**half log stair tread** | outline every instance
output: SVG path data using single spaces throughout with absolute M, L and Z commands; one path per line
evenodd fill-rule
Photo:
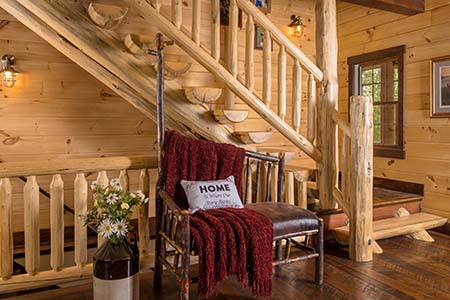
M 222 124 L 235 123 L 240 123 L 244 121 L 248 118 L 249 112 L 248 110 L 229 110 L 220 109 L 212 111 L 212 113 L 216 121 Z
M 375 221 L 373 224 L 373 234 L 372 236 L 373 240 L 378 240 L 403 235 L 405 235 L 442 226 L 447 223 L 447 219 L 442 217 L 422 212 L 402 217 L 396 217 Z M 349 227 L 347 226 L 337 228 L 333 229 L 335 238 L 340 244 L 348 244 L 349 232 Z
M 260 132 L 256 131 L 236 131 L 232 134 L 236 137 L 243 143 L 246 144 L 261 144 L 266 142 L 270 140 L 273 135 L 273 131 L 264 131 Z

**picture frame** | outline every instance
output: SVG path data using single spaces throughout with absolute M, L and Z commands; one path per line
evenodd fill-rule
M 263 50 L 264 46 L 264 28 L 255 24 L 254 37 L 254 49 L 259 50 Z M 273 38 L 271 41 L 271 51 L 273 51 Z
M 446 118 L 450 117 L 450 56 L 441 57 L 432 59 L 430 64 L 431 66 L 430 74 L 431 76 L 430 81 L 431 85 L 430 94 L 430 116 L 434 118 Z
M 271 13 L 271 0 L 254 0 L 254 2 L 255 6 L 259 8 L 262 12 L 266 14 Z

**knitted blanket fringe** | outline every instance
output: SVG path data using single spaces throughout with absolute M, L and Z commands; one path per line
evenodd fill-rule
M 257 299 L 265 299 L 271 296 L 272 288 L 272 254 L 273 228 L 271 220 L 260 213 L 247 209 L 226 208 L 198 212 L 190 217 L 191 232 L 195 249 L 199 256 L 199 278 L 198 293 L 200 298 L 207 298 L 213 294 L 219 284 L 229 277 L 235 275 L 243 287 L 251 286 L 253 294 Z

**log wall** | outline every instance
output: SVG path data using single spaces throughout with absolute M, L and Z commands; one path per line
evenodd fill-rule
M 447 33 L 450 29 L 450 23 L 448 17 L 450 13 L 450 4 L 443 0 L 426 0 L 426 12 L 411 17 L 342 2 L 338 2 L 338 13 L 337 17 L 339 46 L 339 110 L 346 117 L 348 113 L 348 80 L 347 57 L 401 45 L 406 45 L 405 64 L 405 124 L 406 160 L 374 157 L 374 176 L 412 182 L 420 183 L 425 185 L 425 200 L 423 204 L 423 210 L 434 214 L 450 217 L 450 127 L 448 118 L 433 119 L 429 117 L 430 91 L 430 59 L 442 56 L 450 55 L 450 37 Z

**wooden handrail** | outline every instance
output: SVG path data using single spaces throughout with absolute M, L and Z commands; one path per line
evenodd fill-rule
M 294 59 L 299 61 L 304 68 L 310 73 L 313 74 L 317 81 L 322 81 L 323 77 L 323 73 L 315 64 L 315 63 L 306 56 L 279 28 L 275 26 L 273 22 L 263 13 L 250 1 L 246 0 L 237 0 L 238 6 L 241 9 L 247 14 L 252 16 L 254 20 L 257 24 L 270 32 L 271 38 L 286 48 L 286 50 Z
M 130 157 L 121 156 L 121 157 L 87 158 L 63 159 L 43 161 L 13 162 L 0 164 L 0 178 L 7 178 L 12 177 L 48 175 L 61 174 L 71 174 L 83 172 L 96 172 L 106 170 L 145 169 L 144 168 L 150 169 L 157 168 L 157 157 L 142 156 Z
M 337 110 L 333 110 L 332 114 L 332 118 L 334 122 L 343 132 L 345 134 L 349 137 L 351 137 L 351 134 L 350 123 L 341 116 Z

